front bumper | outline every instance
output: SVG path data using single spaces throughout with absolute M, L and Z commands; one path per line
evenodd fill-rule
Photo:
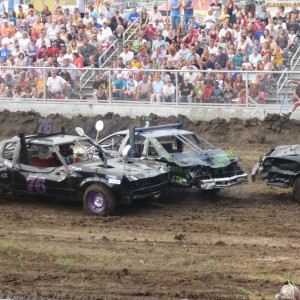
M 130 200 L 143 199 L 158 195 L 164 190 L 168 187 L 168 182 L 167 180 L 158 184 L 145 187 L 130 191 L 129 195 L 127 195 L 127 199 Z
M 209 190 L 213 189 L 229 187 L 232 186 L 247 183 L 248 181 L 247 174 L 240 174 L 242 175 L 237 175 L 229 177 L 218 178 L 212 179 L 208 179 L 200 180 L 199 186 L 201 190 Z

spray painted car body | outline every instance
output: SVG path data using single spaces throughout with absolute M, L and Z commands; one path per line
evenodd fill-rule
M 97 144 L 97 155 L 79 155 L 68 160 L 61 153 L 61 147 L 81 147 L 85 149 L 93 144 L 89 138 L 73 135 L 67 135 L 63 132 L 27 136 L 23 134 L 0 143 L 0 185 L 2 193 L 6 191 L 17 193 L 44 195 L 61 198 L 68 198 L 82 200 L 87 212 L 98 214 L 112 214 L 116 204 L 120 202 L 125 202 L 155 196 L 168 186 L 168 169 L 163 163 L 155 163 L 131 159 L 125 160 L 120 157 L 108 159 L 104 159 L 102 149 Z
M 170 170 L 170 182 L 172 186 L 190 187 L 197 186 L 203 191 L 211 191 L 215 192 L 222 188 L 245 183 L 247 182 L 247 176 L 240 167 L 236 159 L 231 157 L 223 150 L 214 146 L 210 143 L 192 132 L 181 129 L 181 123 L 174 124 L 126 130 L 117 132 L 101 140 L 99 144 L 113 156 L 118 157 L 126 145 L 130 144 L 133 150 L 132 156 L 141 158 L 145 160 L 153 160 L 166 163 Z
M 300 145 L 298 144 L 296 145 L 285 145 L 276 147 L 267 152 L 265 156 L 260 158 L 259 162 L 255 166 L 252 171 L 252 181 L 259 179 L 263 180 L 267 185 L 275 186 L 285 188 L 292 188 L 295 198 L 300 202 Z

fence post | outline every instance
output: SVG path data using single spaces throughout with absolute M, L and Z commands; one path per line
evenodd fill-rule
M 112 87 L 111 72 L 110 68 L 108 71 L 109 72 L 108 77 L 108 83 L 109 81 L 108 88 L 109 95 L 108 100 L 110 104 L 112 101 L 112 90 L 111 92 Z
M 44 102 L 46 102 L 46 97 L 47 91 L 46 90 L 47 86 L 46 79 L 46 74 L 45 73 L 46 69 L 43 68 L 43 75 L 44 89 L 44 96 L 43 94 L 44 98 Z
M 176 105 L 178 108 L 179 104 L 179 96 L 178 89 L 179 91 L 178 82 L 178 72 L 174 73 L 176 74 L 175 77 L 175 93 Z
M 247 70 L 246 75 L 246 107 L 250 106 L 249 105 L 248 96 L 249 98 L 249 92 L 248 85 L 249 81 L 248 74 L 249 74 Z

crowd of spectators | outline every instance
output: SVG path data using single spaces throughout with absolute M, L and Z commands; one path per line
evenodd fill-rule
M 109 2 L 105 2 L 102 7 L 78 7 L 72 10 L 58 6 L 53 13 L 45 5 L 41 11 L 36 10 L 31 3 L 28 7 L 18 6 L 18 11 L 11 10 L 7 13 L 2 0 L 0 1 L 0 97 L 11 97 L 23 99 L 40 99 L 44 97 L 58 99 L 77 97 L 82 101 L 89 101 L 83 92 L 77 92 L 78 78 L 82 75 L 84 67 L 93 66 L 100 67 L 108 57 L 110 47 L 116 39 L 122 41 L 127 28 L 133 28 L 128 32 L 133 34 L 134 40 L 125 44 L 122 52 L 113 64 L 108 77 L 108 72 L 96 74 L 93 83 L 93 99 L 96 101 L 107 100 L 111 95 L 114 100 L 130 100 L 156 102 L 174 102 L 177 94 L 180 102 L 199 103 L 206 102 L 243 104 L 247 101 L 254 104 L 265 103 L 267 89 L 274 76 L 272 70 L 282 70 L 285 60 L 289 53 L 297 48 L 299 30 L 300 12 L 294 2 L 287 12 L 281 5 L 272 16 L 264 3 L 260 6 L 246 5 L 243 10 L 231 0 L 225 6 L 217 0 L 212 0 L 206 15 L 200 23 L 194 12 L 194 0 L 173 0 L 169 1 L 170 16 L 164 18 L 156 4 L 151 12 L 143 8 L 133 7 L 131 12 L 126 11 L 121 4 L 115 11 Z M 246 82 L 242 70 L 256 70 L 256 77 Z M 31 66 L 46 67 L 42 69 L 32 69 Z

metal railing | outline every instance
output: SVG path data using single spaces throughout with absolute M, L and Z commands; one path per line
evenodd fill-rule
M 288 79 L 288 78 L 289 77 L 285 76 L 287 71 L 288 71 L 288 68 L 285 68 L 283 72 L 279 78 L 276 85 L 277 87 L 276 91 L 278 102 L 279 102 L 281 92 L 285 85 Z M 281 84 L 281 82 L 283 78 L 283 82 Z
M 139 29 L 139 26 L 136 24 L 140 22 L 140 18 L 137 19 L 124 31 L 123 36 L 123 45 L 129 41 L 131 37 L 133 37 Z
M 79 87 L 80 91 L 83 87 L 85 87 L 89 81 L 94 75 L 94 65 L 90 65 L 92 66 L 89 66 L 84 69 L 85 71 L 81 76 L 79 81 L 80 85 Z
M 115 40 L 103 53 L 99 58 L 98 61 L 99 69 L 101 69 L 110 59 L 110 58 L 114 56 L 114 54 L 118 52 L 119 50 L 119 46 L 118 48 L 119 41 L 117 40 Z M 106 56 L 109 55 L 108 57 Z
M 285 68 L 277 83 L 277 98 L 279 103 L 279 101 L 281 92 L 286 85 L 288 78 L 289 73 L 287 72 L 289 68 Z M 298 64 L 300 59 L 300 47 L 298 47 L 296 51 L 290 61 L 290 70 L 293 71 Z M 281 84 L 281 82 L 283 78 L 283 82 Z
M 300 47 L 298 47 L 296 51 L 291 60 L 291 70 L 292 72 L 297 65 L 298 65 L 300 58 Z

